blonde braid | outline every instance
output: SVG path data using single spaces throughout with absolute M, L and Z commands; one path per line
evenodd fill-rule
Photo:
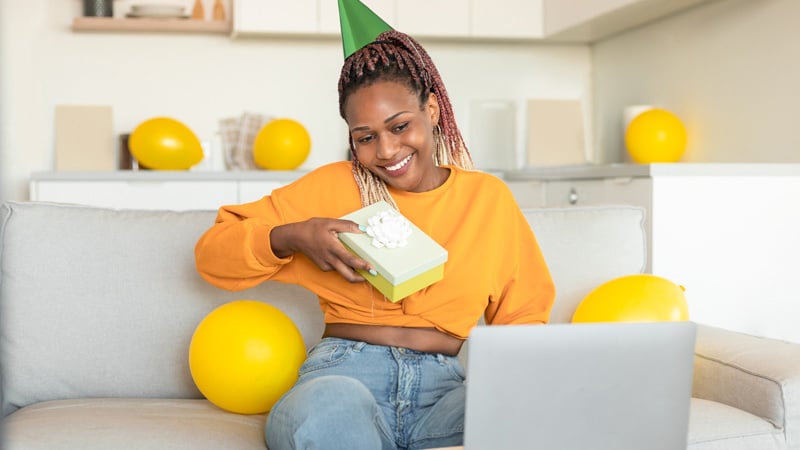
M 377 202 L 383 200 L 390 204 L 395 209 L 399 209 L 393 198 L 392 198 L 384 181 L 372 173 L 356 160 L 353 161 L 352 169 L 356 183 L 359 189 L 361 202 L 362 206 L 367 206 Z

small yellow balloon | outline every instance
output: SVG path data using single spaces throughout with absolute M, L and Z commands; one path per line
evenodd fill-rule
M 310 135 L 302 124 L 292 119 L 284 118 L 269 121 L 258 132 L 254 140 L 253 153 L 254 162 L 261 168 L 269 170 L 293 170 L 302 164 L 309 155 L 311 147 Z
M 684 293 L 684 288 L 664 278 L 649 274 L 636 274 L 621 277 L 605 282 L 590 292 L 581 302 L 573 315 L 572 322 L 642 322 L 665 321 L 684 321 L 689 319 L 687 302 Z
M 638 115 L 629 123 L 625 135 L 625 142 L 628 152 L 634 161 L 638 163 L 665 163 L 678 162 L 684 154 L 687 143 L 687 135 L 684 125 L 678 117 L 669 111 L 657 108 L 648 110 Z
M 136 159 L 139 164 L 146 168 L 160 170 L 187 170 L 203 159 L 203 152 L 201 144 L 196 135 L 184 124 L 174 119 L 165 117 L 156 117 L 147 120 L 138 125 L 132 132 L 129 138 L 128 145 L 131 153 Z
M 191 375 L 198 389 L 212 403 L 225 410 L 239 414 L 258 414 L 268 412 L 278 399 L 293 386 L 298 377 L 298 371 L 305 358 L 306 348 L 301 334 L 290 318 L 276 307 L 254 300 L 238 300 L 220 306 L 207 315 L 197 327 L 192 337 L 189 350 L 189 360 Z

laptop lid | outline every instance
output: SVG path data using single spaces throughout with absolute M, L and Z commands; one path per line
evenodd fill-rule
M 465 450 L 518 450 L 534 448 L 552 450 L 684 450 L 687 445 L 689 406 L 691 394 L 696 326 L 693 322 L 657 322 L 653 323 L 602 323 L 478 326 L 471 333 L 468 346 L 465 427 Z

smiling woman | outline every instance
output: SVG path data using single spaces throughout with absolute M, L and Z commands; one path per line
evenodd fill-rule
M 540 324 L 548 321 L 554 298 L 554 285 L 535 238 L 508 187 L 498 178 L 472 169 L 472 161 L 455 120 L 445 86 L 430 56 L 414 38 L 393 30 L 356 0 L 339 0 L 342 23 L 359 29 L 342 28 L 346 54 L 339 81 L 339 112 L 347 124 L 352 160 L 324 165 L 256 202 L 221 207 L 214 225 L 200 239 L 195 249 L 198 272 L 211 284 L 237 291 L 269 280 L 300 284 L 318 295 L 326 326 L 322 341 L 309 353 L 295 385 L 276 403 L 268 418 L 265 438 L 270 449 L 309 448 L 385 449 L 442 447 L 462 444 L 464 410 L 464 372 L 456 355 L 472 329 L 483 316 L 488 324 Z M 341 217 L 384 200 L 447 252 L 441 279 L 392 303 L 359 274 L 376 272 L 369 263 L 348 250 L 338 236 L 369 231 Z
M 353 171 L 362 188 L 362 203 L 366 205 L 379 200 L 384 200 L 397 207 L 386 189 L 386 185 L 412 192 L 426 191 L 439 186 L 447 176 L 447 171 L 434 170 L 437 166 L 450 163 L 466 169 L 473 169 L 473 163 L 457 125 L 445 86 L 434 63 L 422 46 L 411 37 L 393 30 L 386 30 L 370 43 L 348 57 L 342 69 L 339 84 L 340 114 L 351 127 L 350 143 L 353 160 Z M 409 171 L 404 169 L 412 158 L 416 158 L 418 171 L 416 180 L 407 180 L 405 186 L 397 186 L 398 177 Z M 365 116 L 372 115 L 378 118 L 382 115 L 379 124 L 362 123 Z M 389 133 L 377 134 L 378 129 L 387 129 Z M 373 108 L 369 113 L 364 112 L 365 107 Z M 420 180 L 424 173 L 426 180 Z
M 438 121 L 439 109 L 435 95 L 431 93 L 421 106 L 417 100 L 417 96 L 402 84 L 394 82 L 378 82 L 354 92 L 347 101 L 345 108 L 345 121 L 353 125 L 350 130 L 351 134 L 354 166 L 364 178 L 377 177 L 387 185 L 397 189 L 412 192 L 425 192 L 439 187 L 448 176 L 449 170 L 436 164 L 434 134 L 431 130 Z

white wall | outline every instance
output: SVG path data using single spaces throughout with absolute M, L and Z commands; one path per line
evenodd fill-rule
M 72 18 L 82 13 L 80 0 L 0 0 L 0 195 L 0 199 L 27 199 L 27 180 L 30 172 L 54 169 L 54 107 L 60 104 L 92 104 L 113 106 L 115 134 L 129 132 L 140 122 L 155 115 L 171 116 L 184 122 L 203 140 L 213 138 L 220 119 L 250 112 L 292 117 L 302 122 L 312 134 L 312 153 L 302 168 L 309 168 L 346 157 L 346 135 L 338 111 L 337 80 L 342 61 L 339 39 L 231 39 L 226 35 L 71 32 Z M 440 69 L 452 99 L 464 136 L 470 138 L 469 107 L 475 99 L 507 99 L 518 103 L 518 143 L 524 142 L 524 107 L 526 98 L 563 98 L 583 100 L 588 115 L 591 104 L 591 59 L 588 45 L 483 44 L 424 42 Z M 124 2 L 115 0 L 116 16 Z
M 622 135 L 622 110 L 628 104 L 650 104 L 670 109 L 682 119 L 687 128 L 689 141 L 683 160 L 689 162 L 800 162 L 799 108 L 800 100 L 800 0 L 720 0 L 641 28 L 608 39 L 593 46 L 595 134 L 599 162 L 621 162 L 627 159 Z

